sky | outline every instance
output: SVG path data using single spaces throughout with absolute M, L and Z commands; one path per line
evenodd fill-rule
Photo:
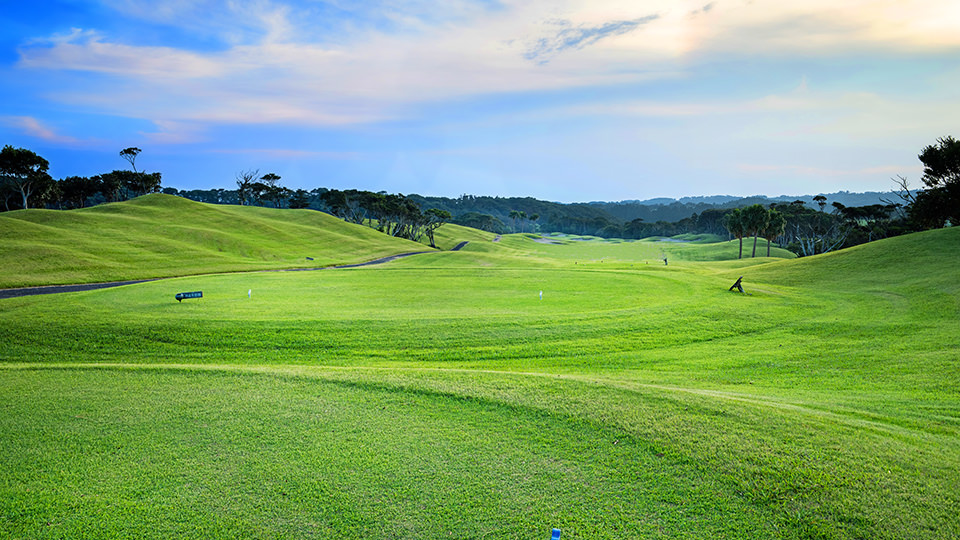
M 706 195 L 795 195 L 851 191 L 889 191 L 897 174 L 919 187 L 922 167 L 916 155 L 945 135 L 960 135 L 960 4 L 955 0 L 477 0 L 298 0 L 88 0 L 0 1 L 0 144 L 30 149 L 48 160 L 53 177 L 88 176 L 128 167 L 118 151 L 138 146 L 137 169 L 162 173 L 163 186 L 181 189 L 235 189 L 237 173 L 250 170 L 279 174 L 283 185 L 295 189 L 331 188 L 456 197 L 462 194 L 531 197 L 561 202 L 608 201 Z

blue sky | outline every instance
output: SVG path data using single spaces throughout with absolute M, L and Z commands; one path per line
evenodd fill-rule
M 289 188 L 327 187 L 451 196 L 463 194 L 525 196 L 565 202 L 725 194 L 795 195 L 837 191 L 890 190 L 892 176 L 903 175 L 919 186 L 919 150 L 942 136 L 960 134 L 960 2 L 925 0 L 725 0 L 688 2 L 675 0 L 378 1 L 56 0 L 40 2 L 4 2 L 0 25 L 0 143 L 28 148 L 49 159 L 54 177 L 96 174 L 127 166 L 117 153 L 130 145 L 143 149 L 137 167 L 163 173 L 163 185 L 181 188 L 234 188 L 236 173 L 249 169 L 278 173 Z

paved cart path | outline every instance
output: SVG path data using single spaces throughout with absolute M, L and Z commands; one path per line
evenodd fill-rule
M 0 289 L 0 299 L 36 295 L 86 291 L 174 278 L 175 277 L 189 277 L 187 276 L 170 276 L 172 277 L 82 284 L 58 285 Z M 404 253 L 381 258 L 361 263 L 325 267 L 309 268 L 298 268 L 271 270 L 266 270 L 279 272 L 292 271 L 311 271 L 331 269 L 342 269 L 353 268 L 383 264 L 397 259 L 425 253 L 433 253 L 428 251 Z M 465 241 L 454 247 L 451 251 L 458 251 L 469 243 Z
M 18 288 L 0 289 L 0 299 L 36 295 L 83 291 L 93 290 L 147 282 L 163 278 L 149 279 L 81 284 L 41 286 Z

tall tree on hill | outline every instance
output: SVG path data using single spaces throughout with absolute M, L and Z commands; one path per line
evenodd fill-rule
M 0 176 L 0 196 L 3 200 L 4 208 L 5 211 L 9 211 L 18 208 L 16 200 L 22 199 L 12 183 L 7 180 L 5 176 Z
M 785 233 L 787 223 L 784 215 L 775 209 L 771 209 L 768 216 L 767 225 L 763 232 L 763 236 L 767 241 L 767 257 L 770 257 L 770 245 L 771 241 Z
M 129 162 L 135 174 L 137 171 L 135 165 L 135 158 L 143 151 L 139 148 L 135 147 L 130 147 L 120 151 L 119 156 Z
M 133 172 L 125 171 L 113 171 L 112 174 L 116 175 L 121 187 L 120 192 L 120 198 L 126 199 L 132 196 L 137 196 L 153 192 L 157 192 L 160 190 L 161 178 L 161 173 L 147 173 L 143 171 L 138 171 L 135 166 L 135 160 L 142 150 L 136 147 L 131 147 L 123 149 L 119 153 L 120 157 L 129 162 Z
M 7 144 L 0 152 L 0 179 L 21 195 L 24 210 L 29 208 L 29 197 L 36 195 L 41 196 L 52 186 L 54 181 L 48 174 L 49 162 L 45 159 L 31 151 L 23 148 L 15 148 Z
M 161 183 L 161 174 L 158 172 L 153 173 L 122 171 L 113 171 L 120 176 L 125 198 L 136 197 L 144 194 L 158 191 Z
M 960 183 L 960 142 L 951 136 L 938 138 L 936 145 L 930 145 L 924 148 L 918 157 L 924 165 L 924 174 L 922 180 L 928 188 L 937 188 L 952 184 Z
M 764 231 L 768 223 L 769 215 L 766 208 L 758 204 L 754 204 L 743 209 L 742 214 L 743 224 L 747 234 L 754 237 L 753 248 L 751 257 L 755 257 L 758 236 Z
M 954 225 L 960 224 L 960 142 L 951 136 L 938 138 L 936 145 L 926 146 L 918 157 L 925 167 L 922 179 L 926 189 L 915 194 L 915 200 L 910 208 L 910 216 L 924 228 L 943 227 L 948 221 Z
M 280 208 L 282 199 L 284 198 L 285 192 L 285 188 L 279 184 L 280 176 L 274 173 L 268 173 L 259 178 L 266 187 L 266 198 L 273 201 L 276 208 Z
M 254 203 L 254 205 L 259 206 L 263 205 L 264 201 L 270 199 L 270 192 L 271 194 L 270 186 L 260 181 L 251 182 L 249 189 L 250 195 Z
M 256 181 L 259 176 L 259 169 L 250 169 L 252 170 L 241 171 L 236 174 L 236 183 L 238 187 L 238 197 L 240 205 L 245 205 L 251 194 L 251 186 Z
M 51 205 L 55 205 L 56 209 L 63 210 L 65 201 L 61 187 L 61 183 L 51 178 L 51 181 L 49 186 L 40 197 L 36 199 L 36 204 L 50 207 Z
M 122 197 L 122 176 L 118 174 L 118 171 L 109 172 L 98 175 L 94 177 L 98 181 L 99 191 L 107 202 L 113 202 L 120 201 Z
M 435 230 L 451 219 L 452 215 L 449 211 L 432 208 L 423 213 L 424 221 L 424 231 L 428 238 L 431 247 L 436 248 L 434 237 Z
M 745 234 L 744 222 L 743 217 L 743 213 L 741 209 L 734 209 L 724 216 L 724 225 L 731 235 L 739 240 L 739 250 L 738 259 L 742 259 L 742 241 Z

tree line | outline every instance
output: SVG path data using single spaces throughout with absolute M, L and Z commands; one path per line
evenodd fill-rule
M 135 147 L 125 148 L 119 152 L 119 156 L 130 164 L 132 170 L 116 170 L 91 177 L 71 176 L 57 180 L 48 175 L 49 161 L 29 150 L 6 145 L 0 152 L 0 197 L 5 211 L 33 208 L 54 208 L 61 209 L 80 208 L 94 204 L 120 201 L 160 190 L 161 176 L 159 172 L 150 173 L 136 170 L 135 160 L 142 150 Z
M 435 248 L 434 231 L 452 218 L 450 212 L 434 208 L 423 211 L 418 203 L 401 194 L 393 194 L 355 190 L 342 190 L 329 189 L 320 194 L 320 198 L 331 214 L 352 223 L 364 224 L 391 236 L 418 241 L 425 235 L 428 239 L 430 246 Z

